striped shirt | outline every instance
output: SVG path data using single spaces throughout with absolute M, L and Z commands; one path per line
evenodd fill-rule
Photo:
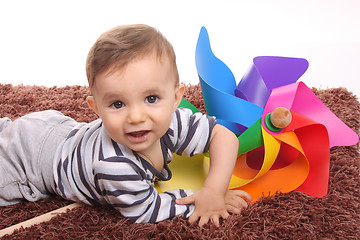
M 172 153 L 183 154 L 190 156 L 206 152 L 208 148 L 212 130 L 216 123 L 215 118 L 198 113 L 194 114 L 188 109 L 177 109 L 173 114 L 171 123 L 167 132 L 160 140 L 164 161 L 164 168 L 160 173 L 152 165 L 132 150 L 113 141 L 107 134 L 100 119 L 94 121 L 90 123 L 80 123 L 76 125 L 67 138 L 63 141 L 56 154 L 57 161 L 54 167 L 54 174 L 57 193 L 63 198 L 92 205 L 110 204 L 124 216 L 135 222 L 158 222 L 179 215 L 186 219 L 195 210 L 193 205 L 176 205 L 174 200 L 192 194 L 191 190 L 176 189 L 161 193 L 156 190 L 154 186 L 155 179 L 167 181 L 172 175 L 168 165 L 172 158 Z

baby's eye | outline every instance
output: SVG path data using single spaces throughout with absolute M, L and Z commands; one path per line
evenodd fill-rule
M 115 101 L 115 102 L 111 104 L 111 108 L 112 107 L 116 109 L 119 109 L 123 107 L 124 107 L 124 103 L 120 101 Z
M 154 103 L 158 101 L 156 100 L 160 99 L 156 96 L 152 95 L 147 97 L 146 98 L 146 102 L 149 103 Z

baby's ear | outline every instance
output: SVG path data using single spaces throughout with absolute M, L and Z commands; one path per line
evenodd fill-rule
M 174 110 L 178 107 L 182 99 L 184 93 L 185 87 L 183 84 L 179 84 L 176 88 L 175 93 L 175 104 L 174 108 L 175 108 Z
M 98 114 L 98 110 L 95 99 L 93 96 L 88 96 L 86 99 L 87 102 L 90 107 L 91 108 L 92 108 L 95 113 Z

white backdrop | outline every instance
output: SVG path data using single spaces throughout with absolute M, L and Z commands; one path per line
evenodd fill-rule
M 197 39 L 201 26 L 205 26 L 209 32 L 211 44 L 215 55 L 228 65 L 239 82 L 254 57 L 263 55 L 307 58 L 310 64 L 308 70 L 301 79 L 310 87 L 326 88 L 343 86 L 360 96 L 360 0 L 354 0 L 272 0 L 226 1 L 185 0 L 171 1 L 164 0 L 90 1 L 79 0 L 75 1 L 41 1 L 14 0 L 0 2 L 0 83 L 32 85 L 58 86 L 79 84 L 86 85 L 85 62 L 88 50 L 101 33 L 116 25 L 134 23 L 145 23 L 159 29 L 172 43 L 176 52 L 181 81 L 194 84 L 198 83 L 194 58 Z

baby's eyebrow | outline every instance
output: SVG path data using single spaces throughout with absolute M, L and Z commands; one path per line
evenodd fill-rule
M 117 99 L 119 99 L 119 94 L 114 93 L 110 92 L 106 93 L 105 92 L 103 99 L 105 101 L 109 101 Z
M 148 94 L 153 95 L 160 94 L 164 92 L 164 89 L 162 88 L 150 88 L 152 89 L 148 89 L 142 94 L 146 95 L 150 95 Z

